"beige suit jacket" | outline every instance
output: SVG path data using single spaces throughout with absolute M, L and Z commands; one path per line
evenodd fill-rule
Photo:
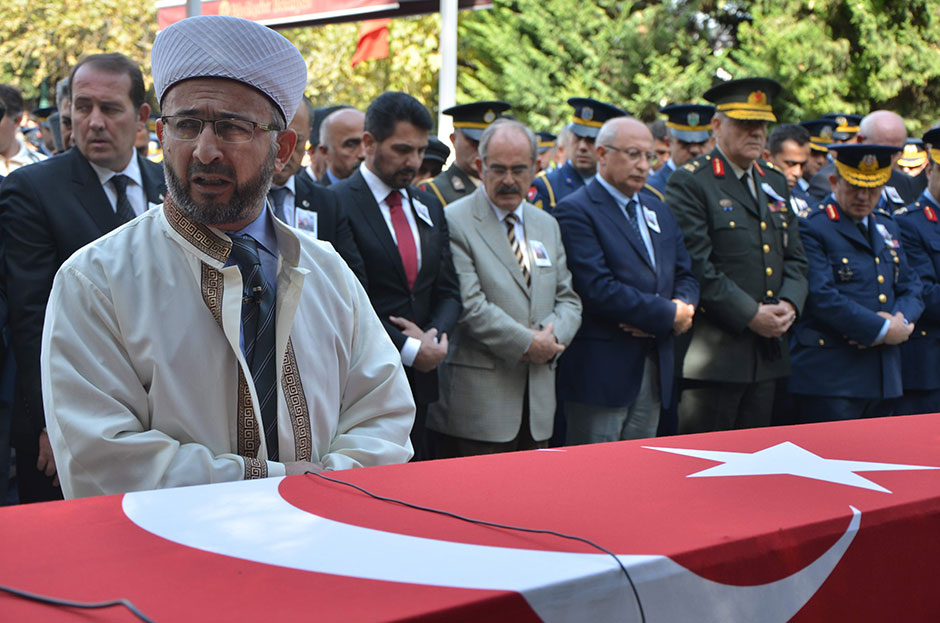
M 574 290 L 558 225 L 554 218 L 529 203 L 523 205 L 523 221 L 531 269 L 531 287 L 527 287 L 522 272 L 510 246 L 504 227 L 495 214 L 481 186 L 472 194 L 447 206 L 445 213 L 450 231 L 452 255 L 460 286 L 462 310 L 447 359 L 441 370 L 440 400 L 429 407 L 428 428 L 453 436 L 487 442 L 508 442 L 515 438 L 521 426 L 524 396 L 528 387 L 531 434 L 537 442 L 551 437 L 555 407 L 555 362 L 533 365 L 520 360 L 532 341 L 533 332 L 552 322 L 557 340 L 567 346 L 572 340 L 581 322 L 581 302 Z M 551 265 L 539 266 L 533 253 L 533 241 L 539 241 L 547 251 Z

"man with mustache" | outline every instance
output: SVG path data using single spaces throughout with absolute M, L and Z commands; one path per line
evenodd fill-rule
M 241 18 L 214 15 L 189 18 L 169 26 L 156 37 L 152 52 L 154 87 L 163 112 L 156 129 L 163 145 L 168 194 L 164 204 L 73 255 L 58 272 L 50 295 L 42 348 L 42 381 L 47 423 L 66 498 L 275 476 L 407 461 L 412 454 L 408 435 L 415 411 L 400 362 L 356 277 L 331 246 L 279 221 L 265 198 L 273 176 L 290 159 L 298 136 L 288 125 L 301 100 L 306 81 L 306 62 L 294 46 L 275 31 Z M 73 104 L 79 110 L 80 90 L 75 89 Z
M 789 195 L 786 178 L 759 158 L 765 146 L 768 121 L 775 121 L 771 101 L 782 89 L 776 81 L 765 78 L 745 78 L 718 84 L 703 95 L 717 107 L 712 122 L 717 147 L 674 171 L 667 184 L 665 202 L 675 211 L 701 292 L 691 342 L 683 363 L 683 390 L 679 406 L 679 431 L 690 433 L 769 425 L 777 380 L 790 374 L 789 358 L 784 336 L 801 311 L 807 293 L 807 264 L 794 214 L 788 205 Z
M 448 339 L 460 311 L 460 296 L 450 250 L 448 228 L 441 205 L 434 196 L 411 185 L 421 164 L 428 142 L 432 121 L 428 110 L 412 96 L 398 92 L 387 92 L 375 99 L 366 110 L 363 144 L 366 159 L 350 177 L 330 186 L 350 220 L 354 237 L 365 266 L 365 286 L 375 310 L 401 356 L 413 393 L 417 409 L 412 438 L 417 461 L 429 456 L 424 439 L 427 406 L 438 399 L 438 368 L 448 353 Z
M 809 290 L 805 313 L 794 332 L 790 350 L 794 369 L 787 385 L 796 402 L 799 422 L 807 423 L 892 415 L 903 390 L 901 346 L 909 339 L 924 309 L 921 280 L 909 263 L 898 224 L 891 216 L 876 209 L 885 184 L 890 181 L 893 159 L 900 150 L 896 145 L 838 145 L 830 182 L 832 191 L 817 210 L 798 223 L 809 261 Z M 927 258 L 921 253 L 913 257 Z
M 482 133 L 476 165 L 483 184 L 468 196 L 447 206 L 454 263 L 459 279 L 463 310 L 453 338 L 452 352 L 441 374 L 441 399 L 431 407 L 428 419 L 441 458 L 475 455 L 546 447 L 552 434 L 555 405 L 555 370 L 557 358 L 571 341 L 580 323 L 581 303 L 573 288 L 557 222 L 550 216 L 524 200 L 535 174 L 538 144 L 534 132 L 516 120 L 501 119 L 495 121 Z
M 14 171 L 5 181 L 0 192 L 0 224 L 4 234 L 10 328 L 18 372 L 12 437 L 17 457 L 18 488 L 21 502 L 30 502 L 61 498 L 53 453 L 45 427 L 40 372 L 40 346 L 47 301 L 57 269 L 75 251 L 163 201 L 165 190 L 162 167 L 137 155 L 134 146 L 137 130 L 146 125 L 149 113 L 142 74 L 136 62 L 120 54 L 94 54 L 81 59 L 72 70 L 69 80 L 72 110 L 62 110 L 71 117 L 73 148 L 55 157 Z

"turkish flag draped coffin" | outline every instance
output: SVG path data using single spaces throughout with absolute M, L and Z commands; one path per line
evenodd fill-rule
M 617 555 L 630 579 L 614 558 L 579 540 L 475 524 L 375 499 L 349 487 L 311 476 L 220 484 L 0 509 L 0 584 L 63 599 L 92 602 L 126 598 L 156 621 L 315 619 L 325 621 L 652 621 L 940 621 L 937 581 L 940 546 L 940 415 L 927 415 L 664 438 L 328 473 L 381 495 L 490 522 L 562 533 L 587 539 Z M 92 612 L 45 605 L 0 593 L 0 619 L 12 621 L 134 621 L 134 616 L 121 606 Z

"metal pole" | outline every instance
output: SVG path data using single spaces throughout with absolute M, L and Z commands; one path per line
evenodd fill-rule
M 201 13 L 201 0 L 186 0 L 186 17 L 199 16 Z
M 445 144 L 449 143 L 449 137 L 453 130 L 453 118 L 447 115 L 442 115 L 440 111 L 456 105 L 457 60 L 457 26 L 458 0 L 440 0 L 441 27 L 440 40 L 441 65 L 439 75 L 439 92 L 438 137 Z

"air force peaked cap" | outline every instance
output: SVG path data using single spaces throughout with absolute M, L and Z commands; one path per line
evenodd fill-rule
M 628 113 L 619 107 L 590 98 L 571 97 L 566 102 L 574 108 L 574 114 L 571 124 L 567 127 L 577 136 L 587 138 L 596 138 L 603 124 L 610 119 L 624 116 Z
M 706 142 L 710 137 L 711 126 L 710 122 L 715 110 L 714 106 L 690 104 L 673 104 L 659 109 L 659 112 L 668 115 L 666 125 L 671 135 L 682 141 L 694 143 Z
M 892 157 L 902 148 L 886 145 L 854 144 L 832 144 L 828 147 L 836 152 L 835 165 L 841 176 L 852 185 L 863 187 L 877 187 L 886 184 L 890 178 L 892 167 Z
M 166 93 L 173 85 L 191 78 L 223 78 L 240 82 L 256 89 L 273 101 L 288 124 L 299 104 L 305 88 L 307 77 L 306 64 L 301 54 L 292 43 L 275 31 L 252 21 L 229 16 L 206 15 L 187 18 L 173 24 L 158 34 L 152 48 L 151 61 L 155 92 L 161 104 Z

